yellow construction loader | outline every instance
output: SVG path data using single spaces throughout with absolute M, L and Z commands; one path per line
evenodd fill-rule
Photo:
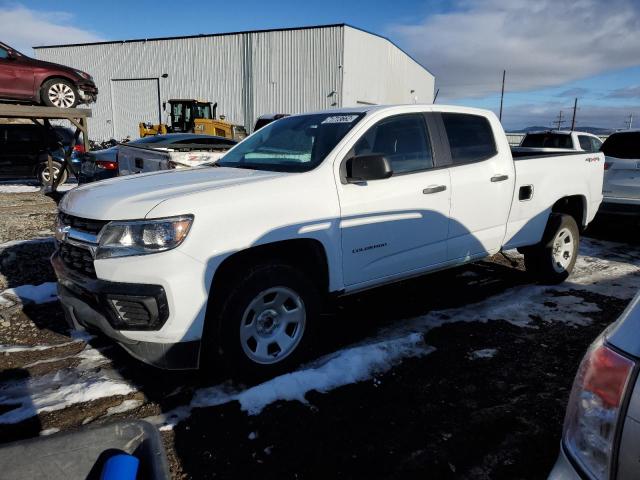
M 169 133 L 188 133 L 203 134 L 219 136 L 236 140 L 240 140 L 248 135 L 242 126 L 234 125 L 221 119 L 216 119 L 217 102 L 213 105 L 209 102 L 192 99 L 172 99 L 167 102 L 169 106 L 170 125 L 162 123 L 153 125 L 153 124 L 141 122 L 139 126 L 140 137 L 150 136 Z M 167 110 L 167 104 L 163 102 L 163 110 Z

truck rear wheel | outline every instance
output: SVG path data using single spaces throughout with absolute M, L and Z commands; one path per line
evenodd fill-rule
M 564 214 L 551 214 L 541 242 L 537 245 L 524 250 L 524 255 L 526 270 L 537 278 L 542 284 L 557 284 L 566 280 L 573 270 L 577 257 L 580 237 L 578 225 L 572 216 Z
M 218 316 L 219 349 L 224 361 L 232 372 L 255 379 L 270 377 L 290 370 L 311 353 L 320 305 L 320 296 L 316 286 L 302 271 L 284 263 L 267 263 L 250 269 L 236 278 L 222 302 Z

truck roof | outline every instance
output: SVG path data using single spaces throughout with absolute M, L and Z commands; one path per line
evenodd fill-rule
M 299 115 L 314 113 L 320 113 L 324 114 L 329 113 L 341 114 L 356 113 L 370 113 L 380 111 L 394 110 L 400 108 L 405 111 L 409 111 L 413 110 L 418 111 L 451 112 L 487 115 L 494 113 L 489 110 L 476 108 L 451 105 L 431 104 L 391 104 L 389 105 L 366 105 L 355 107 L 351 107 L 332 109 L 328 109 L 310 112 L 306 112 Z

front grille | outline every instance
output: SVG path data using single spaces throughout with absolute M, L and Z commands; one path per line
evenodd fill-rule
M 96 272 L 94 267 L 93 258 L 89 249 L 80 247 L 67 243 L 60 243 L 59 256 L 66 267 L 85 276 L 92 278 L 96 278 Z
M 95 235 L 97 235 L 106 224 L 110 222 L 109 221 L 86 219 L 70 215 L 60 212 L 59 216 L 61 223 L 74 229 Z

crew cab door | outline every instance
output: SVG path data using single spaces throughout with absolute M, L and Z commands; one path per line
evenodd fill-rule
M 0 44 L 0 97 L 16 99 L 31 99 L 34 95 L 34 73 L 33 69 L 21 55 L 13 53 Z
M 450 174 L 451 178 L 451 208 L 448 241 L 448 260 L 463 260 L 498 252 L 502 246 L 513 196 L 515 177 L 513 161 L 509 150 L 499 151 L 492 126 L 488 118 L 480 115 L 457 113 L 442 113 L 441 118 L 448 142 L 451 156 Z M 501 144 L 502 150 L 506 149 L 506 141 Z
M 389 178 L 359 183 L 348 183 L 343 176 L 338 185 L 341 213 L 340 227 L 341 231 L 344 280 L 346 286 L 379 282 L 407 272 L 423 270 L 445 261 L 450 202 L 450 183 L 448 169 L 438 169 L 434 143 L 427 127 L 427 116 L 418 113 L 392 116 L 381 120 L 366 131 L 357 141 L 343 162 L 352 156 L 375 154 L 386 156 L 394 173 Z

